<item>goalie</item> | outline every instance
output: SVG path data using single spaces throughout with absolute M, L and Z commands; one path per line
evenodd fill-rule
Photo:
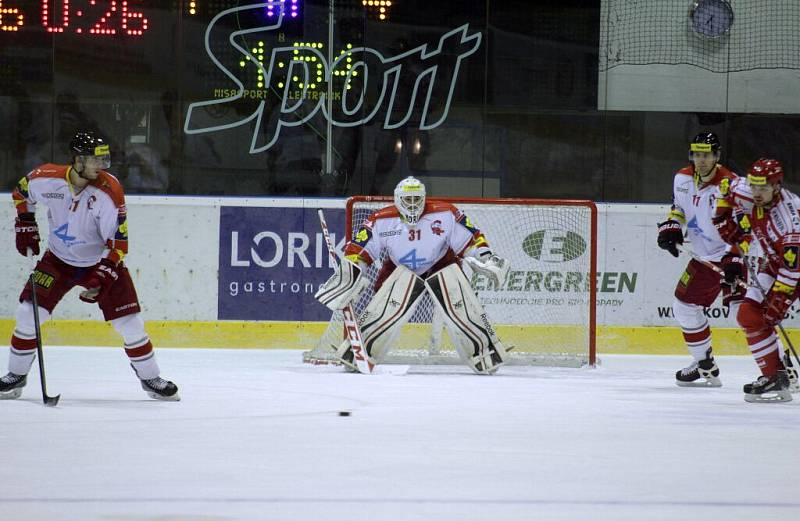
M 359 319 L 365 348 L 372 363 L 377 364 L 382 362 L 401 330 L 426 292 L 431 295 L 461 359 L 478 374 L 493 374 L 506 359 L 506 352 L 461 267 L 462 261 L 467 262 L 473 270 L 484 275 L 498 288 L 502 286 L 510 268 L 509 263 L 492 252 L 484 236 L 461 211 L 449 203 L 426 201 L 425 186 L 418 180 L 410 176 L 398 184 L 394 192 L 394 205 L 375 211 L 364 223 L 353 239 L 345 245 L 344 257 L 337 271 L 315 294 L 315 298 L 332 310 L 340 310 L 356 299 L 370 283 L 364 275 L 366 268 L 386 253 L 375 283 L 375 293 Z M 346 339 L 338 348 L 336 356 L 349 367 L 353 367 L 353 353 Z

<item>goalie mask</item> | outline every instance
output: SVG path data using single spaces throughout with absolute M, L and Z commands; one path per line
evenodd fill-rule
M 405 221 L 410 225 L 416 225 L 424 211 L 426 194 L 425 187 L 419 180 L 413 177 L 409 176 L 398 184 L 394 192 L 394 203 L 398 211 Z

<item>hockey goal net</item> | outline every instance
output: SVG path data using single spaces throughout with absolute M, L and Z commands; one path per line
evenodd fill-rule
M 513 348 L 508 364 L 525 365 L 574 366 L 595 365 L 597 228 L 597 210 L 593 202 L 576 200 L 429 198 L 449 202 L 461 209 L 485 235 L 493 251 L 511 262 L 511 271 L 502 287 L 495 287 L 487 278 L 472 271 L 465 262 L 463 268 L 504 345 Z M 456 364 L 460 362 L 432 299 L 426 294 L 390 350 L 386 363 L 421 364 Z M 348 241 L 368 216 L 377 209 L 393 204 L 393 198 L 384 196 L 355 196 L 347 200 L 345 233 Z M 343 320 L 341 312 L 335 312 L 326 330 L 314 349 L 304 353 L 304 361 L 312 363 L 334 363 L 333 351 L 343 340 Z M 370 288 L 354 303 L 357 315 L 363 311 L 373 294 Z M 365 274 L 374 282 L 381 264 L 381 258 Z

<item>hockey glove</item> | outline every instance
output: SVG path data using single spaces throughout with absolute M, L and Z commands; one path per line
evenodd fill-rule
M 95 265 L 90 273 L 80 285 L 88 289 L 80 293 L 79 297 L 82 301 L 90 303 L 96 303 L 102 296 L 119 278 L 118 269 L 110 260 L 103 258 L 99 263 Z
M 723 241 L 729 244 L 737 244 L 743 241 L 746 235 L 750 233 L 749 221 L 746 216 L 740 213 L 737 215 L 730 211 L 727 211 L 712 218 L 712 224 L 714 225 Z
M 779 291 L 770 290 L 767 295 L 765 301 L 765 311 L 764 315 L 765 321 L 769 326 L 773 327 L 782 321 L 786 313 L 794 300 L 790 294 Z
M 721 266 L 724 272 L 724 284 L 735 287 L 740 280 L 745 280 L 746 274 L 743 258 L 739 256 L 731 254 L 726 254 L 721 260 Z
M 34 255 L 39 255 L 40 251 L 40 245 L 39 247 L 40 237 L 38 227 L 33 213 L 20 213 L 15 220 L 16 248 L 21 255 L 26 256 L 28 249 L 31 249 Z
M 472 269 L 488 278 L 494 285 L 497 289 L 501 288 L 507 277 L 510 267 L 510 263 L 505 259 L 494 254 L 489 251 L 485 251 L 477 258 L 469 256 L 463 258 L 469 264 Z
M 671 219 L 658 224 L 658 238 L 657 242 L 659 247 L 670 252 L 675 257 L 680 256 L 676 245 L 683 244 L 683 235 L 682 228 L 679 222 Z

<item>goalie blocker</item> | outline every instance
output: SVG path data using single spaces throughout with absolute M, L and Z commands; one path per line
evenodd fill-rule
M 404 266 L 399 265 L 384 282 L 372 299 L 359 320 L 366 350 L 372 363 L 377 364 L 382 362 L 404 325 L 410 318 L 425 292 L 429 293 L 444 318 L 444 322 L 460 358 L 477 374 L 493 374 L 506 360 L 506 352 L 468 280 L 457 264 L 451 263 L 424 280 Z M 342 292 L 335 290 L 348 285 L 346 276 L 335 274 L 318 293 L 318 299 L 334 294 L 357 296 L 349 291 Z M 353 368 L 353 357 L 349 342 L 344 340 L 335 355 L 348 366 Z M 505 267 L 499 273 L 507 272 L 509 263 L 493 255 L 492 265 Z M 345 305 L 349 301 L 336 300 L 340 304 Z M 358 287 L 357 281 L 351 286 Z M 499 272 L 493 271 L 497 277 Z

